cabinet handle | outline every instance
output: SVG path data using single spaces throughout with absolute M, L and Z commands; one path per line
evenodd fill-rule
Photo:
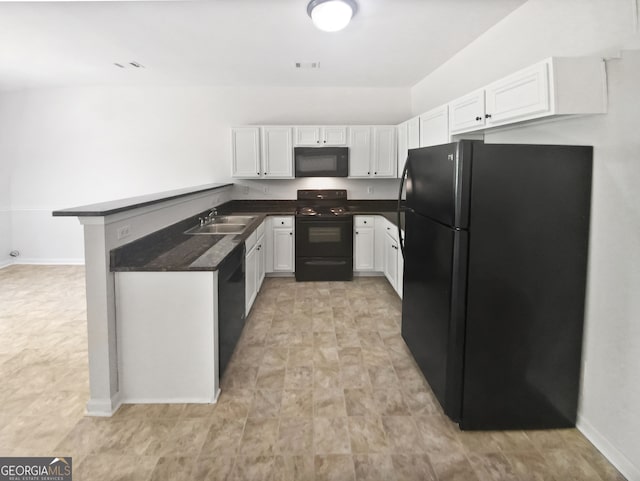
M 292 236 L 294 234 L 291 232 L 288 234 Z
M 320 143 L 319 139 L 317 142 L 318 143 Z
M 265 177 L 267 174 L 267 172 L 264 172 Z
M 257 172 L 257 175 L 260 175 L 260 172 Z
M 482 119 L 482 117 L 478 116 L 474 119 L 477 121 L 483 120 Z
M 491 114 L 485 114 L 485 118 L 489 119 L 493 116 Z
M 284 225 L 284 221 L 281 221 L 281 224 Z
M 326 144 L 328 142 L 325 140 L 322 142 Z
M 359 233 L 357 230 L 356 232 L 355 232 L 357 236 Z
M 363 221 L 364 224 L 367 224 L 367 221 Z
M 370 171 L 368 171 L 367 174 L 370 175 Z

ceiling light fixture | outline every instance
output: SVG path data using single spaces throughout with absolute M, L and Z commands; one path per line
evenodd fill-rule
M 311 0 L 308 5 L 307 12 L 316 27 L 321 30 L 328 32 L 334 32 L 344 29 L 349 23 L 351 19 L 357 12 L 357 3 L 353 0 Z

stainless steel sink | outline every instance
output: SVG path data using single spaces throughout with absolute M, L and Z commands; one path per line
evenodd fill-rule
M 194 235 L 214 235 L 235 234 L 239 234 L 243 233 L 249 223 L 256 218 L 253 216 L 232 216 L 216 216 L 212 218 L 210 222 L 202 226 L 198 225 L 186 231 L 185 234 Z
M 214 216 L 211 221 L 211 224 L 247 224 L 256 218 L 253 216 L 249 216 L 224 215 L 220 216 Z

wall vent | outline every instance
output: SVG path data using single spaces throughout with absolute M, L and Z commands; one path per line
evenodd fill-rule
M 319 69 L 320 67 L 320 62 L 295 62 L 294 65 L 296 69 Z

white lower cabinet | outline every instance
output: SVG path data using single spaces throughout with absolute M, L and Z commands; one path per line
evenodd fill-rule
M 390 233 L 386 233 L 384 239 L 384 272 L 385 276 L 394 289 L 397 289 L 398 269 L 398 254 L 399 250 L 397 241 Z
M 270 273 L 294 273 L 294 216 L 273 216 L 269 218 L 269 224 L 266 231 L 267 236 L 266 249 L 266 271 Z
M 382 270 L 385 276 L 398 295 L 402 298 L 402 293 L 404 262 L 400 248 L 398 237 L 398 230 L 396 225 L 386 219 L 383 218 L 383 241 L 382 256 L 383 266 Z
M 256 253 L 256 249 L 255 245 L 246 253 L 245 262 L 245 316 L 249 316 L 248 315 L 257 295 L 258 290 L 257 287 L 257 276 Z
M 375 271 L 375 263 L 374 259 L 375 253 L 375 221 L 374 216 L 354 216 L 354 271 L 360 272 Z
M 381 215 L 356 215 L 354 219 L 354 272 L 359 273 L 375 273 L 375 275 L 383 274 L 401 298 L 402 293 L 404 262 L 399 246 L 397 226 Z
M 260 289 L 265 275 L 265 249 L 263 248 L 265 236 L 265 221 L 246 239 L 245 244 L 246 253 L 245 256 L 245 314 L 248 315 Z

